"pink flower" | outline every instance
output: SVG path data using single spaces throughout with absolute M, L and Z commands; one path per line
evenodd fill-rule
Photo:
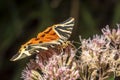
M 38 80 L 55 80 L 53 79 L 58 80 L 74 80 L 78 79 L 79 75 L 79 71 L 78 70 L 77 65 L 74 59 L 76 51 L 75 49 L 68 46 L 69 49 L 70 47 L 69 51 L 67 48 L 63 51 L 59 55 L 55 54 L 47 60 L 44 61 L 40 61 L 42 60 L 38 58 L 42 58 L 38 56 L 40 55 L 38 55 L 35 62 L 31 64 L 24 70 L 23 69 L 22 77 L 23 79 L 28 80 L 32 80 L 36 78 Z M 35 64 L 37 64 L 36 67 L 37 68 L 32 68 L 31 70 L 31 66 Z M 31 73 L 34 71 L 36 73 Z

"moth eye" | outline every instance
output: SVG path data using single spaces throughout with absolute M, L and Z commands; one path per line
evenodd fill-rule
M 24 49 L 27 50 L 28 50 L 28 47 L 30 46 L 24 46 Z

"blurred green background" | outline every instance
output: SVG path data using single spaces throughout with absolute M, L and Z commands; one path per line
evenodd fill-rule
M 70 39 L 72 40 L 79 41 L 78 35 L 82 35 L 82 38 L 86 38 L 90 37 L 94 34 L 101 34 L 100 30 L 107 25 L 113 26 L 114 25 L 120 22 L 120 0 L 0 0 L 0 43 L 1 41 L 0 48 L 0 80 L 22 80 L 20 79 L 21 75 L 21 72 L 26 65 L 26 63 L 30 60 L 28 59 L 23 59 L 19 61 L 13 62 L 9 61 L 10 58 L 17 52 L 21 45 L 31 38 L 36 36 L 38 32 L 42 31 L 49 26 L 63 21 L 69 18 L 70 17 L 74 17 L 75 19 L 75 24 L 74 28 L 73 33 Z

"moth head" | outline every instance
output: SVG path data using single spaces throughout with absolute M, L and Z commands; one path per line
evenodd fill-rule
M 43 47 L 40 45 L 31 45 L 26 44 L 22 45 L 18 52 L 16 53 L 18 54 L 16 54 L 9 60 L 14 61 L 19 60 L 26 57 L 30 56 L 36 53 L 39 53 L 40 50 L 48 50 L 48 48 L 47 47 Z
M 18 52 L 16 53 L 18 54 L 16 54 L 9 60 L 14 61 L 21 59 L 32 55 L 31 50 L 29 45 L 22 45 Z

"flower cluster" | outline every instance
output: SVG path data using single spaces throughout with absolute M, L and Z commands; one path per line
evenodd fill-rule
M 56 55 L 57 53 L 52 56 L 52 57 L 47 60 L 44 60 L 44 61 L 40 59 L 42 57 L 39 55 L 37 55 L 36 61 L 32 62 L 34 61 L 31 61 L 27 68 L 24 70 L 23 70 L 22 74 L 22 78 L 25 80 L 74 80 L 78 79 L 79 75 L 79 72 L 77 67 L 77 63 L 76 63 L 74 58 L 76 50 L 69 46 L 67 48 L 58 55 Z M 51 51 L 54 53 L 55 53 L 55 51 Z
M 103 35 L 96 35 L 92 37 L 94 38 L 84 39 L 80 39 L 80 41 L 81 45 L 80 45 L 79 49 L 71 47 L 71 45 L 69 45 L 61 51 L 54 49 L 50 49 L 49 51 L 45 51 L 41 53 L 44 54 L 46 54 L 45 53 L 50 55 L 48 59 L 48 56 L 44 57 L 46 59 L 44 60 L 40 58 L 44 58 L 39 54 L 37 55 L 36 59 L 31 61 L 28 65 L 23 71 L 22 74 L 22 78 L 25 80 L 78 80 L 107 80 L 105 79 L 109 80 L 111 76 L 112 77 L 114 78 L 120 76 L 120 28 L 118 24 L 118 29 L 114 29 L 110 30 L 108 25 L 107 27 L 102 29 Z M 80 55 L 78 56 L 75 54 L 79 54 L 80 51 Z
M 120 76 L 120 29 L 118 24 L 118 28 L 117 30 L 115 29 L 110 30 L 108 26 L 107 27 L 102 29 L 103 35 L 100 36 L 96 35 L 91 39 L 87 39 L 87 40 L 85 39 L 81 40 L 81 56 L 79 56 L 79 60 L 78 61 L 79 65 L 80 77 L 81 80 L 106 80 L 106 79 L 108 80 L 111 75 L 113 75 L 115 79 L 116 76 Z

